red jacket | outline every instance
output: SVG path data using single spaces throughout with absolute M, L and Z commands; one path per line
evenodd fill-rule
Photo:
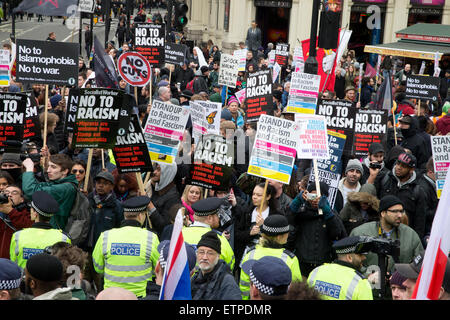
M 0 213 L 0 258 L 10 259 L 10 254 L 9 254 L 11 239 L 14 232 L 22 229 L 30 227 L 34 223 L 31 221 L 29 209 L 27 208 L 20 211 L 14 209 L 8 214 Z M 14 227 L 17 230 L 13 230 L 10 226 Z
M 438 131 L 439 132 L 443 135 L 447 135 L 448 132 L 450 132 L 450 114 L 446 115 L 436 121 L 436 127 Z
M 397 108 L 395 111 L 396 114 L 400 113 L 400 111 L 402 111 L 402 115 L 415 115 L 415 109 L 410 105 L 406 103 L 398 103 Z

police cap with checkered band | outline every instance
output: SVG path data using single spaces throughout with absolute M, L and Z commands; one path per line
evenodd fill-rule
M 134 212 L 136 213 L 140 212 L 145 211 L 147 207 L 151 200 L 152 199 L 146 196 L 137 196 L 131 198 L 127 200 L 122 204 L 124 212 L 128 212 L 130 213 Z
M 265 219 L 263 224 L 261 228 L 261 233 L 265 234 L 269 236 L 276 236 L 282 234 L 288 233 L 291 229 L 287 219 L 285 216 L 277 214 L 273 214 L 275 215 L 270 215 Z
M 271 296 L 280 296 L 285 295 L 292 280 L 292 272 L 285 262 L 279 258 L 272 256 L 265 256 L 257 260 L 247 260 L 242 266 L 243 271 L 249 275 L 251 281 L 261 293 Z
M 32 198 L 31 206 L 36 212 L 45 217 L 51 217 L 58 212 L 59 208 L 59 204 L 58 203 L 51 195 L 44 191 L 37 191 L 33 193 Z
M 192 206 L 193 212 L 194 210 L 195 215 L 200 216 L 206 216 L 211 215 L 218 214 L 220 208 L 223 203 L 223 199 L 216 197 L 209 197 L 211 198 L 202 199 L 194 203 Z
M 365 245 L 366 241 L 367 237 L 355 236 L 350 236 L 337 241 L 332 246 L 336 252 L 336 254 L 348 254 L 353 253 L 360 254 L 368 252 L 367 248 L 369 248 Z
M 12 261 L 8 259 L 0 258 L 0 290 L 12 290 L 20 287 L 20 285 L 22 274 L 22 270 L 17 264 Z

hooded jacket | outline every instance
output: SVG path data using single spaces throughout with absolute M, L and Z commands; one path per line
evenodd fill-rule
M 436 121 L 436 125 L 437 131 L 441 133 L 443 135 L 448 135 L 446 134 L 450 132 L 450 114 L 446 115 Z
M 379 200 L 373 195 L 369 193 L 365 192 L 349 192 L 347 199 L 348 200 L 344 207 L 339 214 L 339 215 L 343 222 L 345 227 L 348 234 L 356 227 L 366 222 L 379 220 L 378 219 Z M 360 203 L 368 203 L 369 207 L 366 212 L 362 212 Z
M 410 150 L 417 159 L 417 167 L 422 168 L 426 163 L 431 155 L 427 153 L 427 148 L 426 143 L 422 137 L 418 133 L 418 122 L 415 117 L 411 117 L 412 120 L 409 129 L 401 129 L 401 132 L 404 138 L 400 144 L 403 147 Z
M 361 185 L 365 184 L 367 181 L 370 175 L 370 170 L 369 165 L 370 167 L 370 162 L 369 157 L 367 157 L 363 159 L 362 164 L 363 169 L 363 173 L 360 180 Z M 389 171 L 390 170 L 386 168 L 384 161 L 381 164 L 381 168 L 376 178 L 377 179 L 381 178 L 383 175 L 388 173 Z
M 79 300 L 79 299 L 72 297 L 72 292 L 70 288 L 58 288 L 53 290 L 36 297 L 32 300 Z

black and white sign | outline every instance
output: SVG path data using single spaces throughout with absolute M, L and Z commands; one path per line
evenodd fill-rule
M 261 115 L 265 114 L 269 115 L 273 114 L 273 106 L 272 83 L 272 78 L 270 69 L 265 70 L 261 70 L 253 73 L 250 73 L 247 81 L 246 96 L 246 117 L 248 122 L 258 121 Z
M 187 58 L 188 47 L 186 45 L 180 44 L 170 43 L 166 43 L 165 48 L 165 63 L 170 64 L 178 65 L 182 66 Z
M 94 0 L 79 0 L 78 6 L 78 10 L 79 12 L 92 13 L 94 12 L 96 3 L 95 2 Z
M 375 142 L 383 144 L 384 137 L 387 133 L 388 110 L 358 110 L 355 119 L 355 126 L 353 142 L 353 154 L 359 158 L 367 156 L 370 144 Z
M 17 39 L 17 58 L 16 81 L 21 82 L 73 86 L 77 84 L 78 74 L 78 61 L 79 43 L 73 43 Z
M 239 58 L 228 54 L 222 53 L 221 56 L 219 75 L 218 82 L 219 85 L 227 86 L 231 88 L 235 88 L 237 82 L 239 62 L 240 62 Z
M 440 78 L 435 77 L 421 76 L 417 76 L 416 75 L 407 77 L 406 92 L 406 97 L 409 98 L 416 99 L 429 100 L 436 101 L 439 94 Z
M 118 71 L 121 77 L 129 84 L 133 86 L 144 86 L 150 81 L 151 75 L 151 68 L 149 62 L 140 54 L 136 52 L 127 52 L 120 55 L 117 63 Z
M 138 24 L 135 30 L 135 38 L 134 40 L 135 50 L 147 59 L 151 66 L 162 66 L 165 62 L 165 24 Z
M 23 139 L 27 99 L 27 95 L 22 93 L 2 93 L 0 96 L 0 152 L 20 152 L 20 147 L 9 145 L 8 146 L 7 141 L 13 141 L 21 143 Z
M 281 43 L 276 45 L 275 58 L 275 62 L 276 62 L 281 66 L 287 66 L 288 62 L 289 50 L 289 44 L 283 44 Z

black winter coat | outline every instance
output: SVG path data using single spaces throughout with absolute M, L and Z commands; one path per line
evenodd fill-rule
M 190 68 L 188 68 L 184 70 L 178 66 L 173 76 L 172 79 L 175 80 L 175 83 L 180 83 L 180 90 L 182 91 L 186 89 L 186 85 L 193 79 L 194 79 L 195 75 L 194 71 Z
M 424 167 L 426 163 L 431 155 L 427 151 L 427 147 L 426 143 L 422 137 L 418 133 L 418 122 L 416 118 L 412 116 L 412 122 L 409 129 L 401 129 L 401 132 L 404 137 L 400 145 L 405 148 L 411 150 L 412 154 L 417 158 L 417 167 L 420 168 Z

